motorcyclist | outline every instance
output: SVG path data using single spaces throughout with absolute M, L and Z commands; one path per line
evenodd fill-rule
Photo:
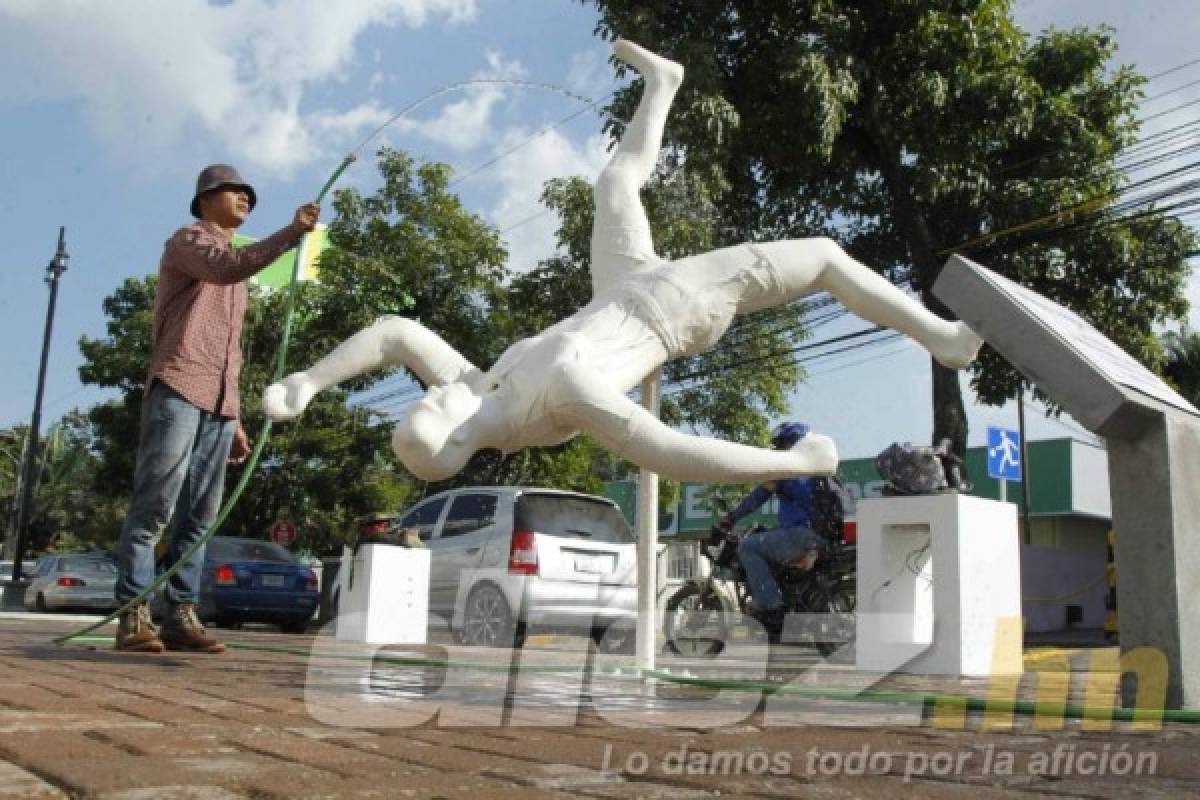
M 812 507 L 814 479 L 801 476 L 796 478 L 762 483 L 734 509 L 718 521 L 719 527 L 727 531 L 740 519 L 757 509 L 774 494 L 779 498 L 778 526 L 765 532 L 745 537 L 737 548 L 754 605 L 751 611 L 771 633 L 778 634 L 782 629 L 785 612 L 782 593 L 772 572 L 771 565 L 792 564 L 807 569 L 812 567 L 821 545 L 821 539 L 812 528 Z M 774 450 L 787 450 L 796 445 L 809 431 L 808 426 L 800 422 L 784 422 L 774 429 L 771 440 Z

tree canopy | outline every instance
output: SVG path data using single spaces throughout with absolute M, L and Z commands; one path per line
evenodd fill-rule
M 1167 359 L 1164 373 L 1184 397 L 1195 406 L 1200 407 L 1200 333 L 1184 326 L 1181 330 L 1168 332 L 1164 337 Z
M 1143 80 L 1130 69 L 1111 65 L 1115 44 L 1109 29 L 1052 31 L 1031 38 L 1013 23 L 1010 0 L 877 0 L 855 4 L 810 0 L 784 4 L 710 0 L 685 3 L 584 0 L 600 9 L 599 34 L 637 40 L 684 64 L 688 71 L 667 130 L 668 142 L 682 154 L 682 163 L 717 187 L 716 206 L 729 228 L 751 239 L 829 234 L 896 283 L 918 293 L 933 311 L 949 316 L 930 290 L 949 253 L 959 252 L 1079 312 L 1143 362 L 1157 369 L 1164 357 L 1154 327 L 1185 312 L 1186 256 L 1196 248 L 1193 233 L 1169 214 L 1169 204 L 1137 203 L 1138 194 L 1114 161 L 1138 132 L 1133 114 Z M 957 373 L 933 365 L 935 440 L 948 435 L 960 450 L 966 445 L 966 422 Z M 970 377 L 982 400 L 996 404 L 1014 395 L 1018 378 L 996 354 L 987 350 Z M 613 105 L 616 128 L 635 102 L 636 88 L 617 96 Z

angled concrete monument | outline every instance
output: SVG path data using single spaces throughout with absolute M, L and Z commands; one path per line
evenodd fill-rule
M 1044 393 L 1107 443 L 1120 603 L 1120 640 L 1123 660 L 1138 648 L 1152 648 L 1166 657 L 1166 708 L 1200 708 L 1200 583 L 1200 412 L 1144 367 L 1073 312 L 960 256 L 951 257 L 934 287 L 934 294 Z M 1138 673 L 1143 691 L 1157 676 Z M 1133 685 L 1126 681 L 1126 704 L 1131 704 Z

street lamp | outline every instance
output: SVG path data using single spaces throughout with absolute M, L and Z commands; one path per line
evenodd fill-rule
M 22 493 L 18 521 L 17 540 L 11 579 L 5 590 L 4 602 L 5 606 L 23 602 L 25 584 L 22 569 L 22 561 L 30 524 L 34 483 L 34 467 L 37 455 L 41 413 L 48 356 L 55 310 L 59 278 L 67 269 L 68 256 L 65 246 L 65 227 L 60 227 L 56 253 L 47 267 L 46 281 L 50 290 L 35 402 L 25 452 L 25 462 L 23 466 Z

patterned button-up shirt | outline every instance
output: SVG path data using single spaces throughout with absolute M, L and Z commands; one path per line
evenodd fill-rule
M 240 406 L 238 382 L 242 359 L 240 340 L 247 300 L 245 281 L 299 242 L 303 232 L 289 225 L 256 244 L 234 249 L 225 233 L 214 223 L 199 221 L 179 229 L 167 242 L 160 264 L 154 311 L 151 364 L 148 384 L 158 379 L 196 406 L 228 418 L 238 418 Z

